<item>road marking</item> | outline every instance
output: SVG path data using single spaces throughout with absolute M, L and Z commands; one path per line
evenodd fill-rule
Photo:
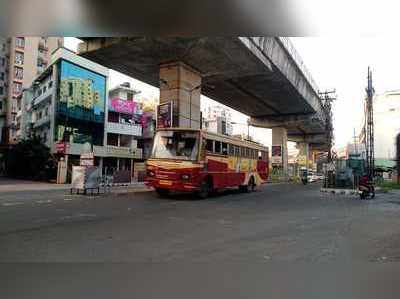
M 40 200 L 36 201 L 36 203 L 41 204 L 47 203 L 51 203 L 54 201 L 50 200 Z
M 78 214 L 65 216 L 58 218 L 62 220 L 67 220 L 83 218 L 94 218 L 98 215 L 94 214 L 90 214 L 80 213 Z
M 13 206 L 22 205 L 25 203 L 19 202 L 5 202 L 7 203 L 2 203 L 3 206 Z

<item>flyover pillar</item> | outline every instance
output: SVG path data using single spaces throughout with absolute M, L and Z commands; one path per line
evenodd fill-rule
M 173 62 L 169 63 L 160 64 L 159 76 L 160 80 L 160 104 L 171 102 L 173 103 L 173 113 L 172 126 L 199 129 L 201 121 L 200 106 L 201 85 L 202 81 L 200 73 L 189 66 L 181 62 Z
M 287 143 L 288 139 L 287 134 L 287 130 L 281 127 L 272 128 L 272 147 L 273 145 L 272 153 L 272 160 L 271 160 L 273 168 L 273 173 L 278 174 L 281 178 L 286 179 L 288 178 L 288 150 Z M 279 159 L 273 149 L 279 146 L 280 148 L 280 153 L 281 155 Z

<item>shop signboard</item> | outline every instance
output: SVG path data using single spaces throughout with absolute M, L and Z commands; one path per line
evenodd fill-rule
M 64 142 L 57 142 L 55 145 L 56 152 L 60 154 L 65 154 L 66 152 L 66 143 Z
M 166 102 L 168 103 L 164 103 L 157 106 L 157 128 L 168 128 L 173 126 L 172 122 L 173 116 L 173 103 L 171 102 Z
M 280 145 L 272 145 L 271 152 L 272 152 L 271 157 L 271 163 L 274 164 L 282 164 L 282 146 Z

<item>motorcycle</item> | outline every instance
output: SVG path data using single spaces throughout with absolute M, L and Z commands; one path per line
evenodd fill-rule
M 360 197 L 360 199 L 365 199 L 368 197 L 374 198 L 375 196 L 375 189 L 373 184 L 368 180 L 364 177 L 365 178 L 362 178 L 359 184 L 358 191 L 358 193 Z

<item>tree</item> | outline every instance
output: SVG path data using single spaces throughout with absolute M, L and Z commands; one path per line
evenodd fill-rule
M 51 155 L 50 150 L 41 140 L 38 136 L 33 138 L 21 141 L 17 144 L 6 151 L 4 159 L 5 159 L 5 167 L 7 176 L 18 178 L 38 180 L 48 180 L 56 177 L 57 164 L 55 158 Z

